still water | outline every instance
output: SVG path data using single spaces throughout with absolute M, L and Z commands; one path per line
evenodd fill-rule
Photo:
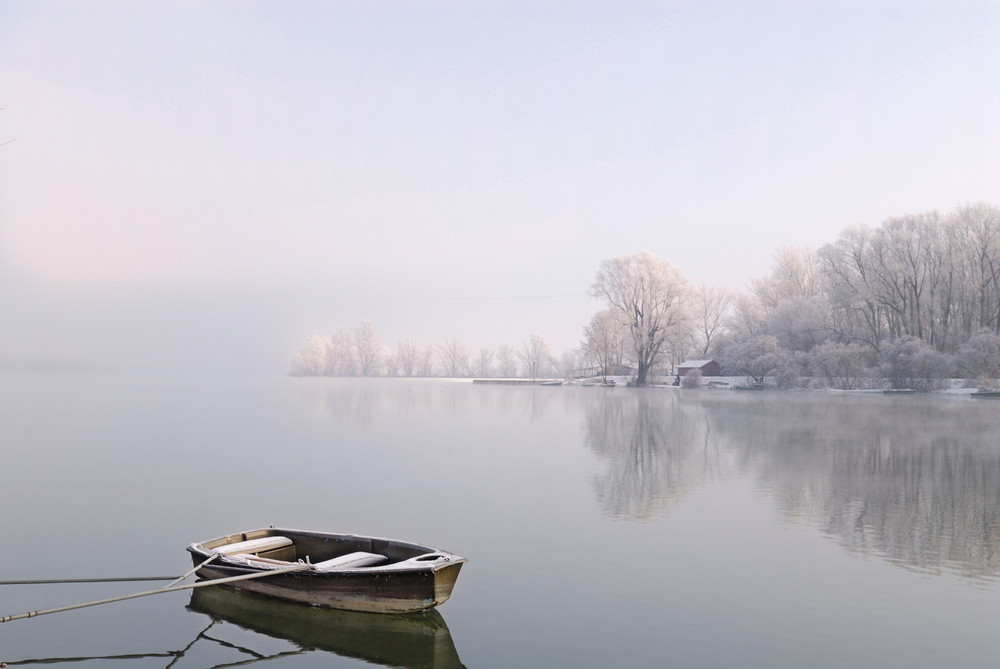
M 348 614 L 284 606 L 215 589 L 158 595 L 0 625 L 0 660 L 12 667 L 37 660 L 77 667 L 370 667 L 998 667 L 1000 658 L 1000 403 L 949 397 L 578 387 L 512 387 L 441 381 L 260 378 L 221 379 L 0 374 L 0 460 L 3 501 L 0 580 L 90 577 L 179 575 L 188 569 L 187 543 L 269 524 L 393 537 L 435 545 L 469 558 L 450 601 L 431 614 L 407 617 Z M 157 583 L 0 585 L 0 617 L 151 589 Z

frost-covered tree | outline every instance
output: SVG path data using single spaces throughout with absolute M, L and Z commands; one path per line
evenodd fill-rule
M 965 342 L 956 353 L 956 362 L 960 370 L 968 378 L 984 380 L 988 385 L 993 385 L 996 379 L 1000 379 L 1000 336 L 988 330 L 984 330 Z
M 897 338 L 909 336 L 925 339 L 933 346 L 933 332 L 929 326 L 934 319 L 935 304 L 929 292 L 936 279 L 933 273 L 932 257 L 939 219 L 937 211 L 920 215 L 910 215 L 889 219 L 877 230 L 872 242 L 871 267 L 876 277 L 876 284 L 888 321 L 890 336 Z
M 829 304 L 831 330 L 842 341 L 858 341 L 868 345 L 877 352 L 888 337 L 886 314 L 879 290 L 877 273 L 871 263 L 873 232 L 866 226 L 855 226 L 844 230 L 836 242 L 824 246 L 819 252 L 824 288 Z
M 825 380 L 828 387 L 846 390 L 858 389 L 864 386 L 872 375 L 875 364 L 875 357 L 871 348 L 858 342 L 848 343 L 827 342 L 812 349 L 809 355 L 809 369 L 812 375 Z
M 824 246 L 819 253 L 824 290 L 828 298 L 831 330 L 841 341 L 863 341 L 877 351 L 882 350 L 885 342 L 911 337 L 922 339 L 940 351 L 955 348 L 953 325 L 963 302 L 962 277 L 970 271 L 962 258 L 960 235 L 952 222 L 946 225 L 938 213 L 933 211 L 922 214 L 890 218 L 874 230 L 863 226 L 846 229 L 837 242 Z
M 330 337 L 328 347 L 328 364 L 326 375 L 333 376 L 356 376 L 359 369 L 352 334 L 344 330 L 339 330 Z
M 781 347 L 776 337 L 769 335 L 757 335 L 749 338 L 729 338 L 720 341 L 715 350 L 716 356 L 726 375 L 735 376 L 744 376 L 756 383 L 762 383 L 770 376 L 774 376 L 781 366 L 787 354 Z
M 584 327 L 583 351 L 589 361 L 596 364 L 605 380 L 608 374 L 612 373 L 622 365 L 624 359 L 626 340 L 628 336 L 627 324 L 621 318 L 620 313 L 612 309 L 606 309 L 595 314 L 588 325 Z
M 518 358 L 514 348 L 509 344 L 504 343 L 497 347 L 497 351 L 498 373 L 505 378 L 511 378 L 515 377 L 517 372 Z
M 765 313 L 769 314 L 784 300 L 798 298 L 810 298 L 820 294 L 819 262 L 815 251 L 807 248 L 797 248 L 785 246 L 780 248 L 774 255 L 774 264 L 770 274 L 764 277 L 753 280 L 750 285 L 751 291 L 757 298 Z
M 474 375 L 481 378 L 487 378 L 492 376 L 493 370 L 492 366 L 495 353 L 490 347 L 482 346 L 479 350 L 479 354 L 474 363 L 473 368 Z
M 908 336 L 899 339 L 884 347 L 879 354 L 879 365 L 883 375 L 889 380 L 893 389 L 911 389 L 930 390 L 938 387 L 947 375 L 952 365 L 951 357 L 937 351 L 926 342 L 915 337 Z
M 671 348 L 671 344 L 689 341 L 692 327 L 690 316 L 691 289 L 685 277 L 667 261 L 649 252 L 645 251 L 626 256 L 609 259 L 602 262 L 590 291 L 592 296 L 603 298 L 628 326 L 630 344 L 628 352 L 637 366 L 636 386 L 645 386 L 651 370 Z
M 582 366 L 582 355 L 580 351 L 576 349 L 569 349 L 559 357 L 558 362 L 559 371 L 561 377 L 568 380 L 573 378 L 574 372 Z
M 809 350 L 828 336 L 826 320 L 826 301 L 822 295 L 819 257 L 815 251 L 805 248 L 782 247 L 774 256 L 774 265 L 769 275 L 751 281 L 750 289 L 756 301 L 741 301 L 734 310 L 737 317 L 736 329 L 745 339 L 757 334 L 768 334 L 776 336 L 782 348 L 790 352 Z
M 435 351 L 433 346 L 429 344 L 419 352 L 417 359 L 417 375 L 424 377 L 429 377 L 434 376 L 434 363 Z
M 407 377 L 412 377 L 415 372 L 419 353 L 417 346 L 412 340 L 407 339 L 399 343 L 396 354 L 398 373 Z
M 764 333 L 776 336 L 782 348 L 790 351 L 803 351 L 807 352 L 827 339 L 829 331 L 826 321 L 826 301 L 818 296 L 802 296 L 780 299 L 771 311 L 763 328 Z
M 984 203 L 978 203 L 959 208 L 948 217 L 948 225 L 958 247 L 956 271 L 961 281 L 959 323 L 966 337 L 970 337 L 985 327 L 1000 335 L 1000 208 Z
M 328 352 L 329 338 L 317 335 L 308 338 L 302 349 L 294 355 L 289 373 L 294 376 L 320 376 L 326 373 L 328 366 Z
M 448 377 L 455 378 L 468 375 L 469 363 L 469 354 L 466 346 L 455 337 L 451 337 L 446 340 L 444 344 L 438 346 L 438 356 L 442 366 L 443 373 Z
M 375 376 L 379 374 L 383 353 L 383 346 L 376 334 L 373 324 L 369 321 L 363 321 L 354 333 L 354 348 L 358 373 L 362 376 Z
M 389 351 L 384 354 L 382 361 L 382 369 L 385 376 L 394 377 L 400 376 L 400 368 L 398 355 L 390 351 Z
M 695 294 L 693 305 L 694 320 L 697 332 L 696 344 L 699 356 L 705 359 L 716 337 L 724 331 L 726 322 L 729 316 L 730 307 L 733 302 L 733 294 L 724 288 L 716 286 L 710 286 L 703 283 Z
M 533 333 L 516 354 L 521 362 L 525 377 L 548 376 L 555 367 L 553 357 L 545 340 L 540 334 Z
M 736 296 L 732 303 L 729 317 L 726 321 L 726 329 L 728 333 L 736 337 L 745 339 L 762 333 L 766 322 L 766 316 L 758 300 L 752 296 L 740 293 Z

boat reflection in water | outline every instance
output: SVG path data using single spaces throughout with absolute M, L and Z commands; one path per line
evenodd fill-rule
M 260 634 L 289 641 L 304 651 L 321 650 L 379 665 L 420 669 L 464 669 L 457 652 L 447 625 L 439 612 L 434 609 L 413 613 L 389 615 L 335 610 L 282 601 L 248 592 L 239 592 L 218 586 L 193 590 L 189 609 Z

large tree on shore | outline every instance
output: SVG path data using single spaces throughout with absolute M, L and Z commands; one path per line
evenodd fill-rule
M 649 252 L 645 251 L 603 261 L 590 291 L 591 295 L 605 299 L 611 310 L 617 312 L 627 326 L 630 337 L 630 351 L 637 366 L 636 386 L 645 386 L 650 371 L 673 342 L 685 341 L 690 335 L 689 305 L 692 295 L 691 289 L 685 277 L 667 261 Z

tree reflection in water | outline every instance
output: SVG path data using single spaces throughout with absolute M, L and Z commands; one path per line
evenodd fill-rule
M 600 394 L 587 408 L 585 422 L 586 444 L 608 464 L 605 473 L 594 480 L 594 489 L 601 507 L 607 515 L 620 518 L 650 519 L 668 512 L 680 504 L 691 487 L 701 484 L 710 473 L 720 471 L 717 446 L 711 438 L 711 426 L 705 413 L 687 411 L 676 393 L 638 390 Z
M 1000 449 L 996 445 L 995 404 L 936 394 L 893 397 L 880 394 L 754 392 L 714 390 L 505 387 L 464 384 L 361 379 L 297 385 L 298 399 L 318 414 L 367 431 L 382 421 L 417 414 L 437 425 L 455 425 L 465 436 L 480 423 L 508 414 L 521 426 L 541 424 L 573 441 L 564 424 L 575 430 L 575 416 L 581 414 L 585 445 L 604 462 L 604 472 L 593 479 L 592 486 L 604 515 L 647 521 L 671 512 L 696 487 L 725 476 L 748 477 L 778 504 L 788 521 L 815 524 L 851 551 L 880 555 L 900 566 L 930 572 L 946 571 L 974 578 L 994 579 L 1000 571 Z
M 727 474 L 750 476 L 762 490 L 774 498 L 790 521 L 814 523 L 850 550 L 879 555 L 902 567 L 935 573 L 945 571 L 973 578 L 994 579 L 1000 570 L 1000 451 L 995 444 L 992 410 L 963 399 L 934 396 L 895 398 L 855 395 L 662 391 L 605 394 L 586 406 L 586 443 L 608 466 L 594 482 L 594 490 L 605 514 L 642 520 L 668 513 L 680 503 L 688 491 L 712 477 Z

